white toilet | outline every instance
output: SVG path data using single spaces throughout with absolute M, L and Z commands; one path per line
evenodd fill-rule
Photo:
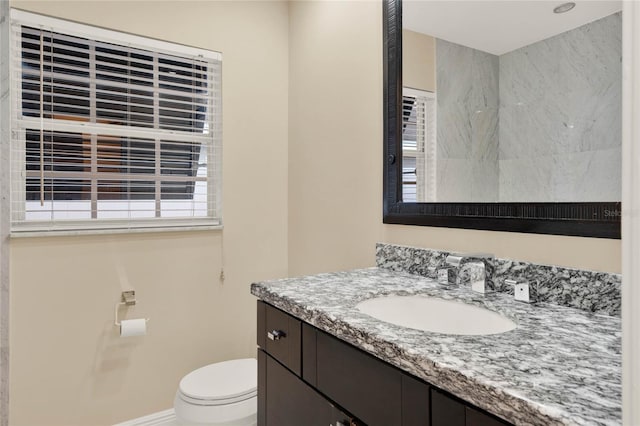
M 255 358 L 232 360 L 208 365 L 191 372 L 181 380 L 174 401 L 174 407 L 177 421 L 179 425 L 255 426 L 257 422 L 257 362 Z

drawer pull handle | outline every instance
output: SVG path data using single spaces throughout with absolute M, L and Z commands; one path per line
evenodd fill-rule
M 268 340 L 269 339 L 273 341 L 279 340 L 282 338 L 286 337 L 286 333 L 280 330 L 274 330 L 267 333 Z

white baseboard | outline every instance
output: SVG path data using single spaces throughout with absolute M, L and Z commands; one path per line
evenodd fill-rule
M 115 426 L 156 426 L 175 425 L 175 414 L 174 409 L 169 409 L 155 413 L 145 416 L 130 420 L 114 425 Z

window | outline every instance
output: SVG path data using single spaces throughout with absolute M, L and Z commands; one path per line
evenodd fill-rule
M 221 54 L 105 30 L 12 10 L 12 101 L 11 180 L 12 232 L 52 230 L 125 229 L 142 227 L 215 226 L 221 223 Z
M 403 92 L 402 159 L 402 194 L 404 202 L 436 202 L 436 140 L 435 123 L 436 99 L 433 93 L 414 89 L 404 88 Z

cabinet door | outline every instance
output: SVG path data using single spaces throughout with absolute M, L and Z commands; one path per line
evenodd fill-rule
M 466 409 L 466 426 L 508 426 L 508 423 L 499 419 L 467 406 Z
M 431 397 L 432 426 L 509 426 L 510 424 L 474 408 L 463 402 L 432 388 Z
M 349 417 L 345 415 L 297 377 L 268 355 L 263 353 L 259 355 L 265 360 L 266 372 L 264 399 L 264 404 L 259 404 L 259 410 L 264 409 L 265 413 L 258 412 L 259 426 L 337 426 L 339 421 L 344 425 L 349 425 Z
M 317 389 L 328 397 L 342 406 L 369 426 L 402 426 L 401 401 L 401 372 L 373 357 L 325 333 L 318 331 L 317 336 L 317 357 L 316 361 L 317 379 Z
M 430 386 L 425 383 L 407 375 L 403 374 L 402 377 L 402 426 L 430 426 L 430 405 L 429 394 Z
M 431 426 L 466 426 L 466 420 L 465 405 L 458 401 L 439 391 L 432 388 L 431 391 L 431 410 L 432 416 L 431 421 Z

